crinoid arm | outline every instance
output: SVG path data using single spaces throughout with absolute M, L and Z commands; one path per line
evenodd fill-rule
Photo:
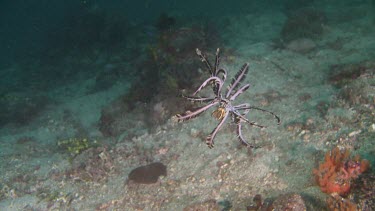
M 227 75 L 227 71 L 224 69 L 223 68 L 219 68 L 220 62 L 220 50 L 221 49 L 217 48 L 215 60 L 214 75 L 212 76 L 216 76 L 219 77 L 219 74 L 222 74 L 222 80 L 225 81 Z
M 237 111 L 244 110 L 257 110 L 261 111 L 265 113 L 271 114 L 276 120 L 278 125 L 280 125 L 281 121 L 281 120 L 277 115 L 270 111 L 260 108 L 254 106 L 250 106 L 250 104 L 246 103 L 242 104 L 239 105 L 235 106 L 234 105 L 234 109 L 239 110 Z
M 219 123 L 210 134 L 206 138 L 206 143 L 209 148 L 213 148 L 214 146 L 214 139 L 217 134 L 218 131 L 220 130 L 228 116 L 229 116 L 229 111 L 226 111 L 226 112 L 223 117 L 220 121 Z
M 191 96 L 187 96 L 182 94 L 180 95 L 183 99 L 184 98 L 192 102 L 198 102 L 202 103 L 205 102 L 210 102 L 214 100 L 216 98 L 210 97 L 201 97 Z
M 255 121 L 250 121 L 245 117 L 237 112 L 233 112 L 236 117 L 234 118 L 238 119 L 235 121 L 239 121 L 241 124 L 241 122 L 245 122 L 250 125 L 255 127 L 262 128 L 266 128 L 266 126 L 260 125 L 254 122 Z
M 280 125 L 281 121 L 281 120 L 277 115 L 270 111 L 256 107 L 252 106 L 248 109 L 260 110 L 258 111 L 260 111 L 271 114 L 276 120 L 278 125 Z
M 237 88 L 240 84 L 245 78 L 247 73 L 248 73 L 249 67 L 249 63 L 245 63 L 237 73 L 233 79 L 232 79 L 231 83 L 228 88 L 226 95 L 227 100 L 228 99 L 235 93 Z
M 219 77 L 219 75 L 222 75 L 221 78 L 224 82 L 225 81 L 227 76 L 227 71 L 225 69 L 221 68 L 217 70 L 215 74 L 215 76 Z
M 221 77 L 221 80 L 224 82 L 225 81 L 227 76 L 227 72 L 225 69 L 221 68 L 219 68 L 220 62 L 220 50 L 221 49 L 217 48 L 215 56 L 215 62 L 213 67 L 207 58 L 206 55 L 197 48 L 196 51 L 197 55 L 199 56 L 201 60 L 206 66 L 212 78 L 213 77 Z M 214 83 L 212 87 L 213 87 L 213 91 L 216 93 L 218 93 L 219 89 L 221 89 L 217 83 Z
M 186 111 L 185 113 L 181 114 L 179 114 L 175 115 L 175 119 L 176 118 L 178 122 L 182 122 L 187 120 L 192 119 L 198 116 L 205 111 L 214 106 L 218 104 L 220 102 L 216 101 L 212 101 L 212 102 L 204 106 L 203 106 L 196 108 L 192 111 Z
M 198 92 L 199 92 L 205 87 L 209 84 L 212 83 L 217 84 L 217 90 L 215 90 L 215 95 L 218 96 L 220 92 L 224 82 L 219 78 L 215 76 L 211 77 L 210 77 L 204 81 L 201 85 L 193 94 L 194 97 Z
M 229 99 L 231 101 L 235 100 L 236 97 L 240 95 L 247 90 L 250 86 L 250 84 L 246 84 L 239 89 L 233 94 L 231 96 Z
M 214 76 L 215 71 L 212 67 L 212 66 L 207 58 L 203 52 L 201 52 L 197 47 L 196 52 L 198 56 L 199 56 L 201 60 L 206 66 L 211 76 Z
M 217 76 L 217 72 L 216 72 L 219 68 L 220 62 L 220 50 L 221 49 L 217 48 L 215 56 L 215 69 L 214 69 L 215 71 L 215 76 Z
M 233 120 L 236 125 L 236 133 L 238 138 L 241 143 L 247 147 L 252 148 L 260 148 L 254 145 L 247 142 L 246 140 L 243 136 L 242 131 L 242 122 L 246 122 L 247 119 L 243 120 L 240 116 L 237 115 L 237 112 L 236 112 L 232 114 L 232 116 Z M 241 116 L 245 116 L 250 110 L 244 110 Z M 242 106 L 246 104 L 242 104 L 238 106 Z M 256 124 L 252 122 L 251 122 L 252 125 Z M 257 127 L 260 125 L 256 125 Z
M 236 125 L 236 130 L 237 136 L 241 143 L 247 147 L 252 148 L 259 148 L 259 147 L 252 144 L 251 144 L 244 139 L 242 132 L 242 126 L 240 122 L 239 121 Z

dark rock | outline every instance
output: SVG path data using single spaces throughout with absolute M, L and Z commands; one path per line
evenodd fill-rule
M 165 165 L 159 162 L 155 162 L 148 165 L 139 167 L 134 169 L 129 173 L 128 177 L 129 181 L 132 181 L 136 183 L 145 184 L 149 184 L 156 183 L 160 175 L 166 176 L 167 174 L 167 170 Z

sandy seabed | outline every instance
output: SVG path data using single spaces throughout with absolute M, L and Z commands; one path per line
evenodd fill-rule
M 228 44 L 222 48 L 235 48 L 235 54 L 224 57 L 222 63 L 231 79 L 244 62 L 250 62 L 250 70 L 245 81 L 251 85 L 250 89 L 235 101 L 239 103 L 247 102 L 274 112 L 281 118 L 282 124 L 278 125 L 264 113 L 251 111 L 249 116 L 252 121 L 266 125 L 265 129 L 245 127 L 244 134 L 249 141 L 262 147 L 249 150 L 238 142 L 233 124 L 226 124 L 219 132 L 213 149 L 209 149 L 203 141 L 217 123 L 209 111 L 193 120 L 182 123 L 173 122 L 169 117 L 162 117 L 169 120 L 158 125 L 148 125 L 138 118 L 143 113 L 139 107 L 124 115 L 124 124 L 130 127 L 118 136 L 104 137 L 98 129 L 102 108 L 127 91 L 130 85 L 126 82 L 113 85 L 110 89 L 84 95 L 85 86 L 91 83 L 90 78 L 84 83 L 71 84 L 52 91 L 49 95 L 61 102 L 48 107 L 30 124 L 17 128 L 11 125 L 0 130 L 0 161 L 1 170 L 0 210 L 184 210 L 244 210 L 253 203 L 253 197 L 259 194 L 265 199 L 273 199 L 284 194 L 293 193 L 301 195 L 308 210 L 324 210 L 327 196 L 316 184 L 312 171 L 324 158 L 324 154 L 335 146 L 349 148 L 353 154 L 359 154 L 373 163 L 375 124 L 374 110 L 375 98 L 375 54 L 374 23 L 371 17 L 358 18 L 341 24 L 326 25 L 322 37 L 316 40 L 298 40 L 281 48 L 275 47 L 268 38 L 274 33 L 270 23 L 279 22 L 283 15 L 250 15 L 229 18 L 232 24 L 221 33 Z M 57 141 L 70 134 L 74 135 L 77 130 L 85 130 L 90 141 L 96 140 L 99 144 L 85 150 L 74 157 L 57 149 Z M 167 168 L 167 173 L 152 184 L 139 184 L 128 180 L 129 174 L 134 168 L 161 161 Z M 160 115 L 167 114 L 173 104 L 163 101 L 148 106 Z M 338 73 L 345 71 L 354 71 L 360 68 L 361 72 L 348 79 Z M 65 92 L 75 93 L 68 96 L 60 94 Z M 204 50 L 214 52 L 214 48 Z

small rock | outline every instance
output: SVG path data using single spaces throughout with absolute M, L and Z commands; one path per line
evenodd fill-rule
M 132 182 L 143 184 L 149 184 L 156 183 L 160 175 L 166 176 L 167 174 L 167 170 L 165 165 L 159 162 L 155 162 L 148 165 L 139 167 L 134 169 L 130 172 L 128 177 L 129 181 L 134 181 Z

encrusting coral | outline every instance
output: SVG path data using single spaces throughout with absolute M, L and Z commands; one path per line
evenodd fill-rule
M 337 147 L 336 147 L 330 151 L 326 153 L 325 157 L 325 161 L 319 165 L 318 169 L 314 169 L 313 172 L 316 178 L 316 180 L 322 191 L 329 194 L 336 193 L 342 196 L 344 196 L 349 193 L 351 186 L 352 180 L 357 178 L 360 174 L 366 171 L 369 167 L 369 160 L 361 160 L 358 155 L 353 158 L 350 157 L 350 150 L 346 149 L 342 151 Z

